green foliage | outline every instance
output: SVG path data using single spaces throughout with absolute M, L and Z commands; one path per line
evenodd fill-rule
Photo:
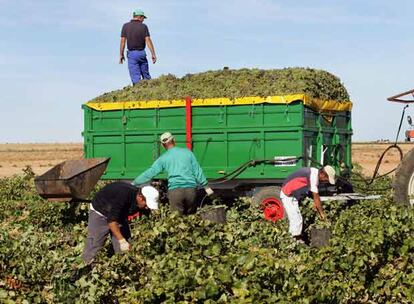
M 23 175 L 16 175 L 12 178 L 0 178 L 0 201 L 9 200 L 26 200 L 24 199 L 32 200 L 32 199 L 36 200 L 41 198 L 36 194 L 34 187 L 33 179 L 35 175 L 31 167 L 27 166 L 23 171 Z
M 170 213 L 168 206 L 162 205 L 158 212 L 135 220 L 131 224 L 133 250 L 125 254 L 108 257 L 104 249 L 100 253 L 95 266 L 91 272 L 82 276 L 75 282 L 69 281 L 73 271 L 82 265 L 80 258 L 86 233 L 87 204 L 72 205 L 34 200 L 2 200 L 0 204 L 0 302 L 39 303 L 267 303 L 412 303 L 414 299 L 414 211 L 394 204 L 387 194 L 382 200 L 354 202 L 333 202 L 324 204 L 330 222 L 322 222 L 316 218 L 311 201 L 305 202 L 302 207 L 307 234 L 312 227 L 330 227 L 332 234 L 329 247 L 313 248 L 295 242 L 287 232 L 287 224 L 284 220 L 275 224 L 263 220 L 261 211 L 252 206 L 249 199 L 240 199 L 228 207 L 226 224 L 216 224 L 202 220 L 196 215 L 181 217 Z M 389 187 L 389 180 L 378 181 L 377 187 Z
M 106 93 L 90 101 L 95 102 L 113 102 L 122 101 L 155 100 L 181 99 L 187 96 L 194 98 L 207 98 L 226 97 L 231 98 L 251 96 L 260 96 L 265 97 L 275 95 L 282 95 L 300 93 L 305 93 L 312 97 L 326 100 L 349 101 L 349 95 L 337 76 L 325 71 L 307 68 L 286 68 L 277 70 L 244 69 L 234 70 L 229 69 L 205 72 L 196 74 L 188 74 L 180 79 L 170 74 L 161 76 L 155 79 L 141 81 L 138 85 L 125 87 L 124 89 Z

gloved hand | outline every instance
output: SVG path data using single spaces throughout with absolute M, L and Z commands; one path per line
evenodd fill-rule
M 121 252 L 124 252 L 129 250 L 130 249 L 130 245 L 125 239 L 121 239 L 120 241 L 119 239 L 119 243 Z
M 214 191 L 209 187 L 207 186 L 204 188 L 206 193 L 207 193 L 208 196 L 212 196 L 210 195 L 214 194 Z

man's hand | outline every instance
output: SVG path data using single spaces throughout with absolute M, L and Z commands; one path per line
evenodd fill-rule
M 313 195 L 314 207 L 318 214 L 319 214 L 320 218 L 324 220 L 326 218 L 320 199 L 319 194 L 317 193 L 312 192 Z
M 130 245 L 125 239 L 120 230 L 119 223 L 115 221 L 113 221 L 108 224 L 110 230 L 115 238 L 118 240 L 120 247 L 121 252 L 127 251 L 130 249 Z
M 214 192 L 210 187 L 206 187 L 204 188 L 206 193 L 207 193 L 208 196 L 210 196 L 214 194 Z
M 120 57 L 119 64 L 123 64 L 123 63 L 125 59 L 124 54 L 126 42 L 126 37 L 121 37 L 119 55 L 120 53 Z
M 154 46 L 153 45 L 151 38 L 148 36 L 146 37 L 145 38 L 145 42 L 148 47 L 148 48 L 150 51 L 152 56 L 152 60 L 153 64 L 155 64 L 157 60 L 157 59 Z
M 323 210 L 321 211 L 316 208 L 316 206 L 314 206 L 317 211 L 319 216 L 322 220 L 326 220 L 326 216 Z
M 124 239 L 120 239 L 122 240 L 118 240 L 119 242 L 121 252 L 129 251 L 130 249 L 130 244 Z

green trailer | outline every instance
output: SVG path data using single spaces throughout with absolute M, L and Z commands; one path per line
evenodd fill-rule
M 351 119 L 352 102 L 326 101 L 315 99 L 303 94 L 260 97 L 196 99 L 116 102 L 95 103 L 91 102 L 83 105 L 84 115 L 84 153 L 86 158 L 108 157 L 111 159 L 102 179 L 114 179 L 131 180 L 148 168 L 164 152 L 158 137 L 166 131 L 173 133 L 178 146 L 186 146 L 194 152 L 213 189 L 217 190 L 228 196 L 237 196 L 255 193 L 255 198 L 261 201 L 265 200 L 268 193 L 273 193 L 277 186 L 291 173 L 301 167 L 314 165 L 318 163 L 331 165 L 336 169 L 338 174 L 347 174 L 351 169 L 351 138 L 352 134 Z M 158 179 L 163 180 L 166 175 L 159 175 Z

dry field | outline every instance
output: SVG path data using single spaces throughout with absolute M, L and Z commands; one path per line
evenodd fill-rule
M 380 157 L 387 147 L 391 145 L 390 143 L 353 143 L 352 148 L 352 159 L 353 163 L 360 165 L 364 174 L 368 176 L 372 176 L 378 161 Z M 400 161 L 400 156 L 398 150 L 394 149 L 390 149 L 386 154 L 383 159 L 379 172 L 381 174 L 386 173 L 397 167 Z M 414 148 L 414 143 L 401 143 L 399 145 L 405 155 L 408 151 Z
M 82 144 L 72 144 L 0 144 L 0 177 L 10 176 L 14 174 L 20 174 L 26 166 L 31 166 L 33 170 L 36 174 L 41 174 L 43 173 L 53 166 L 68 159 L 77 159 L 82 157 L 83 153 L 82 148 Z
M 78 143 L 71 143 L 67 144 L 0 144 L 0 177 L 4 177 L 22 173 L 22 169 L 30 165 L 36 174 L 42 174 L 51 167 L 65 160 L 72 159 L 77 159 L 81 158 L 83 154 L 82 149 L 82 144 Z M 374 170 L 379 157 L 390 144 L 384 143 L 354 143 L 352 154 L 353 162 L 358 164 L 362 167 L 363 171 L 366 175 L 371 176 Z M 397 166 L 399 162 L 399 156 L 397 150 L 391 150 L 386 156 L 380 169 L 380 173 L 388 172 Z M 414 148 L 414 144 L 404 144 L 400 145 L 405 154 L 410 149 Z

